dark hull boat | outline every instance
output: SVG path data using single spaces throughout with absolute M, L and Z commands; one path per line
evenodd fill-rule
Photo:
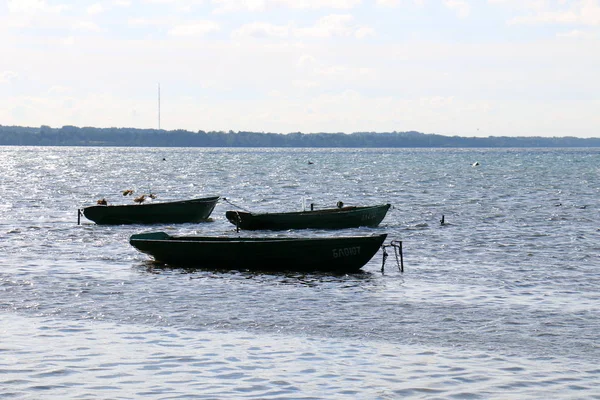
M 210 197 L 180 201 L 159 203 L 152 203 L 135 205 L 100 205 L 87 207 L 82 210 L 84 216 L 97 224 L 104 225 L 134 224 L 183 223 L 200 222 L 205 220 L 210 216 L 220 197 Z
M 240 229 L 247 230 L 277 230 L 300 229 L 338 229 L 353 228 L 363 226 L 374 227 L 380 224 L 391 205 L 389 204 L 361 207 L 346 207 L 326 209 L 295 212 L 273 213 L 253 213 L 238 211 L 226 211 L 226 218 Z
M 377 252 L 388 235 L 384 234 L 369 236 L 312 238 L 271 237 L 247 238 L 180 236 L 171 236 L 162 232 L 134 234 L 130 238 L 130 244 L 140 251 L 151 256 L 158 262 L 173 266 L 197 267 L 225 269 L 272 271 L 317 271 L 341 273 L 351 273 L 359 271 Z

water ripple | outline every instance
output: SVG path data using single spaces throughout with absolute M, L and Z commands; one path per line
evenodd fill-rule
M 0 201 L 0 251 L 4 255 L 0 279 L 0 393 L 3 398 L 118 398 L 340 398 L 507 398 L 599 398 L 597 360 L 600 356 L 599 286 L 600 270 L 598 215 L 600 192 L 600 150 L 454 149 L 193 149 L 0 147 L 2 197 Z M 387 232 L 390 238 L 403 240 L 406 270 L 402 275 L 389 261 L 382 275 L 380 253 L 364 269 L 364 273 L 347 276 L 163 268 L 128 246 L 129 235 L 147 229 L 197 235 L 238 235 L 223 214 L 233 206 L 219 202 L 209 223 L 156 226 L 101 227 L 85 220 L 77 226 L 77 209 L 105 196 L 111 203 L 125 202 L 120 190 L 132 188 L 139 192 L 153 191 L 162 201 L 217 194 L 254 211 L 296 210 L 311 202 L 318 208 L 334 206 L 339 199 L 348 204 L 390 203 L 394 205 L 379 228 L 334 232 L 305 231 L 302 235 L 330 235 Z M 482 163 L 478 169 L 470 167 L 474 158 Z

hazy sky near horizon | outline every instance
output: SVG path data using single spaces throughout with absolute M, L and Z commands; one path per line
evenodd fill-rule
M 278 133 L 299 132 L 415 131 L 462 136 L 559 136 L 600 137 L 600 0 L 79 0 L 0 0 L 0 125 L 158 128 L 158 87 L 160 83 L 161 128 L 168 129 L 274 132 Z

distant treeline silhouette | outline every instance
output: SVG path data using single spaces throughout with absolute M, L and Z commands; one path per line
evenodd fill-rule
M 303 147 L 326 148 L 477 148 L 492 147 L 600 147 L 600 138 L 552 137 L 513 137 L 499 136 L 480 138 L 426 134 L 414 131 L 404 132 L 357 132 L 349 134 L 341 133 L 296 133 L 222 132 L 208 132 L 200 131 L 143 129 L 127 128 L 102 128 L 66 126 L 59 128 L 52 128 L 48 126 L 35 127 L 7 126 L 0 125 L 0 145 L 41 146 L 89 146 L 164 147 Z

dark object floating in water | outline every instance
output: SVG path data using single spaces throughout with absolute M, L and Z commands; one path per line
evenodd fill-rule
M 128 242 L 140 252 L 150 255 L 155 261 L 172 266 L 178 266 L 225 269 L 273 271 L 292 271 L 350 273 L 357 272 L 372 259 L 382 245 L 388 234 L 383 234 L 370 236 L 305 238 L 291 237 L 271 237 L 245 238 L 185 236 L 171 236 L 163 232 L 133 234 Z
M 344 207 L 342 202 L 341 207 L 328 209 L 302 211 L 298 212 L 268 213 L 254 213 L 239 211 L 226 211 L 226 218 L 239 229 L 248 230 L 277 230 L 300 229 L 343 229 L 363 226 L 372 227 L 378 226 L 384 218 L 391 204 L 358 207 L 352 206 L 348 207 Z
M 219 196 L 179 201 L 159 203 L 120 205 L 101 205 L 86 207 L 80 210 L 86 218 L 100 225 L 136 224 L 181 223 L 200 222 L 208 219 L 219 199 Z

